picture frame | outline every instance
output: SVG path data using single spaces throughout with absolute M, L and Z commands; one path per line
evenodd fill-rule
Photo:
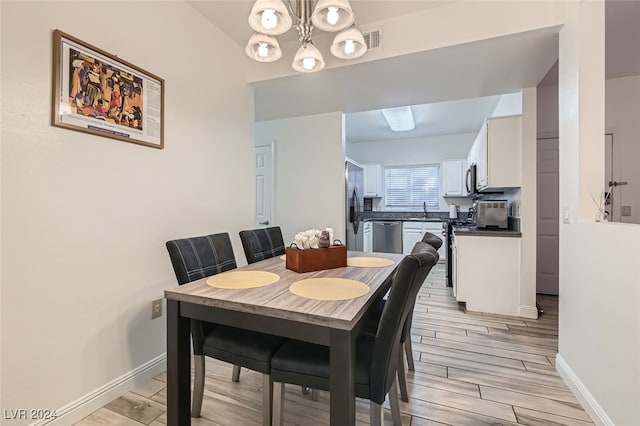
M 98 48 L 56 29 L 53 33 L 53 68 L 52 125 L 55 126 L 160 149 L 164 149 L 164 80 L 161 78 Z

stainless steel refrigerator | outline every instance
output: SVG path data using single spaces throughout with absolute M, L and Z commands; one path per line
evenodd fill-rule
M 363 172 L 363 168 L 348 160 L 345 162 L 346 192 L 345 190 L 346 198 L 346 242 L 348 250 L 360 251 L 364 251 L 363 240 L 363 226 L 362 222 L 363 218 L 364 202 L 362 197 L 364 180 Z

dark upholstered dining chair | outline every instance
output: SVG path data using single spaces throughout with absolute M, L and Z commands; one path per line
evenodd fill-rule
M 422 239 L 422 242 L 429 244 L 437 250 L 442 246 L 443 242 L 441 238 L 436 235 L 432 233 L 427 231 L 424 235 Z
M 408 390 L 404 366 L 403 353 L 406 357 L 409 371 L 415 371 L 411 337 L 411 331 L 414 306 L 412 306 L 403 326 L 398 354 L 398 361 L 397 372 L 398 384 L 402 401 L 409 402 Z M 375 333 L 386 302 L 384 298 L 372 306 L 367 316 L 364 328 L 364 333 Z M 435 248 L 429 244 L 419 241 L 413 247 L 411 254 L 429 253 L 436 259 L 435 262 L 439 261 L 439 256 Z M 418 279 L 425 280 L 431 268 L 426 269 L 420 269 L 418 272 Z
M 232 381 L 239 381 L 240 366 L 263 374 L 263 425 L 271 425 L 272 398 L 273 383 L 270 378 L 270 361 L 272 354 L 287 340 L 280 337 L 197 320 L 191 320 L 191 329 L 195 367 L 192 409 L 191 413 L 192 417 L 200 417 L 203 398 L 205 373 L 205 355 L 234 365 Z M 236 268 L 236 262 L 228 232 L 210 235 L 172 240 L 166 243 L 177 280 L 180 285 Z
M 382 425 L 382 405 L 387 394 L 389 395 L 394 425 L 400 424 L 399 405 L 395 378 L 402 327 L 413 306 L 419 290 L 432 266 L 437 262 L 437 256 L 429 252 L 407 255 L 390 275 L 391 287 L 375 334 L 361 333 L 356 342 L 355 391 L 356 397 L 369 399 L 371 425 Z M 329 391 L 330 355 L 329 347 L 290 339 L 272 356 L 271 369 L 271 376 L 274 382 L 274 408 L 273 425 L 283 425 L 284 382 Z
M 285 247 L 282 234 L 280 227 L 275 227 L 239 231 L 239 234 L 248 264 L 251 264 L 256 262 L 285 254 Z

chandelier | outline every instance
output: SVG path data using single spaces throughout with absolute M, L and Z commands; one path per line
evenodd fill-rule
M 362 34 L 354 25 L 354 14 L 348 0 L 294 0 L 260 0 L 256 0 L 251 11 L 248 21 L 250 26 L 255 32 L 250 38 L 245 51 L 250 58 L 259 62 L 274 62 L 282 56 L 282 51 L 275 36 L 280 35 L 289 30 L 294 23 L 298 33 L 301 46 L 294 57 L 292 68 L 299 72 L 315 72 L 324 68 L 325 62 L 320 52 L 313 44 L 311 37 L 314 28 L 329 32 L 338 32 L 331 46 L 330 50 L 333 55 L 342 59 L 350 59 L 362 56 L 368 50 Z

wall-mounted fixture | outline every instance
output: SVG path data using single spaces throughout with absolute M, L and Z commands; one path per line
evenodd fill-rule
M 260 0 L 256 0 L 248 19 L 250 27 L 256 31 L 250 38 L 245 50 L 246 54 L 251 58 L 259 62 L 272 62 L 277 60 L 283 55 L 275 36 L 283 34 L 295 23 L 301 45 L 294 58 L 292 65 L 293 69 L 299 72 L 315 72 L 324 68 L 325 62 L 320 52 L 313 44 L 311 37 L 314 27 L 327 32 L 338 32 L 331 46 L 330 50 L 333 55 L 342 59 L 350 59 L 362 56 L 367 49 L 362 33 L 353 25 L 355 18 L 349 0 L 294 0 Z
M 390 108 L 381 110 L 389 126 L 392 131 L 407 131 L 415 129 L 415 124 L 413 115 L 412 110 L 410 106 L 403 106 L 405 107 Z

